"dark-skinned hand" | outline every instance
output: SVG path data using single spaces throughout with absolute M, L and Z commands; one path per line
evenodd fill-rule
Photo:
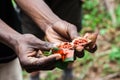
M 53 25 L 47 29 L 45 33 L 46 35 L 46 39 L 50 42 L 59 42 L 57 43 L 64 42 L 70 42 L 74 39 L 80 36 L 78 35 L 80 34 L 78 34 L 76 26 L 72 24 L 65 21 L 59 21 L 55 23 Z M 84 56 L 84 48 L 82 48 L 81 51 L 77 51 L 76 49 L 75 54 L 76 55 L 78 55 L 76 56 L 80 58 Z
M 59 54 L 55 54 L 48 56 L 47 57 L 43 55 L 42 51 L 50 50 L 51 48 L 55 47 L 55 44 L 48 42 L 46 42 L 42 41 L 31 34 L 25 34 L 23 35 L 17 39 L 15 47 L 15 52 L 16 52 L 21 64 L 26 71 L 30 72 L 40 70 L 50 70 L 56 67 L 54 65 L 57 60 L 61 59 L 61 55 Z

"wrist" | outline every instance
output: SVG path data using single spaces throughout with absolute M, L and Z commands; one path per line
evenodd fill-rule
M 10 35 L 9 38 L 10 41 L 9 42 L 10 47 L 14 50 L 16 47 L 17 46 L 18 46 L 19 39 L 22 37 L 22 34 L 13 34 L 15 35 Z

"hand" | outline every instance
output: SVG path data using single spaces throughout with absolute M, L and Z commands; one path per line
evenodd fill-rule
M 26 34 L 22 35 L 19 39 L 17 39 L 16 43 L 15 50 L 17 54 L 21 64 L 23 67 L 24 69 L 25 67 L 26 71 L 30 72 L 38 70 L 47 70 L 52 69 L 56 66 L 54 66 L 55 62 L 61 58 L 61 55 L 57 54 L 54 54 L 47 57 L 45 56 L 43 56 L 42 51 L 51 49 L 51 48 L 55 47 L 54 44 L 42 41 L 34 36 L 30 34 Z
M 61 42 L 66 41 L 70 42 L 71 41 L 75 38 L 79 36 L 79 34 L 78 34 L 76 26 L 65 21 L 59 21 L 55 23 L 51 26 L 53 27 L 49 27 L 47 28 L 45 34 L 46 32 L 46 39 L 51 42 Z
M 65 21 L 59 21 L 55 23 L 54 23 L 52 27 L 47 28 L 45 32 L 46 36 L 46 39 L 50 42 L 59 42 L 57 43 L 63 42 L 67 42 L 65 41 L 70 42 L 74 39 L 80 36 L 78 35 L 80 34 L 78 34 L 76 26 Z M 79 57 L 83 57 L 84 55 L 84 48 L 82 48 L 80 52 L 78 51 L 74 52 L 77 53 L 75 55 Z
M 93 53 L 97 50 L 96 39 L 97 41 L 98 32 L 94 32 L 96 33 L 86 33 L 84 36 L 84 38 L 86 38 L 92 41 L 91 42 L 91 43 L 87 45 L 86 50 L 92 53 Z

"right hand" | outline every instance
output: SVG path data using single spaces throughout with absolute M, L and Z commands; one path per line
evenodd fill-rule
M 74 39 L 78 37 L 79 37 L 79 35 L 77 31 L 77 27 L 74 25 L 66 21 L 59 21 L 55 23 L 52 25 L 53 26 L 47 28 L 45 32 L 47 40 L 50 42 L 66 42 L 64 41 L 70 42 Z
M 58 43 L 65 42 L 70 42 L 74 39 L 80 36 L 77 31 L 77 27 L 74 25 L 68 22 L 64 21 L 59 21 L 55 23 L 52 25 L 53 26 L 47 28 L 45 32 L 46 35 L 46 39 L 50 42 L 54 42 Z M 78 51 L 76 48 L 75 55 L 80 58 L 84 56 L 84 48 L 81 48 L 81 51 Z
M 26 71 L 31 72 L 39 70 L 49 70 L 55 68 L 55 65 L 53 64 L 55 64 L 57 60 L 61 59 L 61 55 L 59 54 L 55 54 L 45 57 L 47 56 L 43 56 L 42 51 L 49 50 L 54 47 L 56 46 L 52 43 L 42 41 L 31 34 L 25 34 L 23 35 L 19 38 L 16 40 L 15 51 L 16 52 L 21 64 L 23 67 L 24 69 L 25 67 Z

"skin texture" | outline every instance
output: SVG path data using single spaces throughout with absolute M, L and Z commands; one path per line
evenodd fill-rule
M 22 10 L 28 14 L 39 27 L 40 28 L 45 32 L 48 40 L 51 41 L 53 40 L 53 42 L 56 41 L 60 42 L 63 41 L 67 41 L 65 40 L 69 41 L 78 36 L 78 35 L 77 31 L 76 26 L 65 21 L 60 19 L 57 15 L 55 15 L 52 11 L 47 5 L 44 1 L 45 0 L 15 0 Z M 51 33 L 50 34 L 50 35 L 47 34 Z M 59 39 L 60 37 L 60 41 Z
M 31 34 L 25 34 L 23 35 L 17 32 L 12 29 L 1 20 L 0 21 L 0 42 L 4 43 L 5 44 L 11 48 L 15 51 L 19 59 L 22 66 L 29 72 L 35 71 L 38 70 L 46 70 L 53 69 L 54 67 L 54 65 L 57 60 L 61 59 L 61 55 L 57 54 L 51 55 L 47 57 L 43 56 L 41 51 L 48 50 L 54 47 L 55 47 L 53 43 L 49 43 L 52 42 L 54 42 L 59 43 L 63 41 L 70 41 L 79 36 L 77 32 L 76 26 L 65 21 L 60 19 L 60 18 L 53 13 L 49 7 L 45 4 L 44 0 L 15 0 L 16 2 L 19 6 L 27 15 L 31 17 L 31 18 L 39 27 L 41 29 L 45 32 L 46 36 L 46 38 L 49 42 L 46 42 L 42 41 Z M 80 53 L 82 52 L 76 52 L 76 54 Z M 84 54 L 82 53 L 83 54 L 78 54 L 80 55 Z
M 35 71 L 38 70 L 49 70 L 54 68 L 55 67 L 54 64 L 57 60 L 61 59 L 61 55 L 57 54 L 49 55 L 51 56 L 46 57 L 42 55 L 41 51 L 48 50 L 56 46 L 55 45 L 55 44 L 47 42 L 42 41 L 31 34 L 25 34 L 23 35 L 15 31 L 7 25 L 1 20 L 0 21 L 0 42 L 4 43 L 5 44 L 11 48 L 15 51 L 19 59 L 22 66 L 29 72 Z
M 59 21 L 55 23 L 54 23 L 52 27 L 48 28 L 45 33 L 46 33 L 46 37 L 48 41 L 53 42 L 61 42 L 66 41 L 70 42 L 75 38 L 79 36 L 77 32 L 76 26 L 65 21 Z
M 60 43 L 61 42 L 66 41 L 70 42 L 71 41 L 75 38 L 79 36 L 77 32 L 76 26 L 61 19 L 56 15 L 52 12 L 52 11 L 47 5 L 44 1 L 45 0 L 15 0 L 16 2 L 23 11 L 27 13 L 25 14 L 28 14 L 39 27 L 40 28 L 45 32 L 46 36 L 46 40 L 48 40 L 50 42 Z M 82 53 L 77 51 L 76 50 L 76 54 L 78 54 L 79 56 L 79 53 Z M 82 54 L 80 54 L 81 57 Z M 83 53 L 83 50 L 82 52 Z
M 30 16 L 33 20 L 39 27 L 40 28 L 45 32 L 45 31 L 47 28 L 52 26 L 52 24 L 58 21 L 61 21 L 61 19 L 52 12 L 52 11 L 47 5 L 44 1 L 45 0 L 15 0 L 19 7 L 27 14 L 29 15 L 27 16 Z

